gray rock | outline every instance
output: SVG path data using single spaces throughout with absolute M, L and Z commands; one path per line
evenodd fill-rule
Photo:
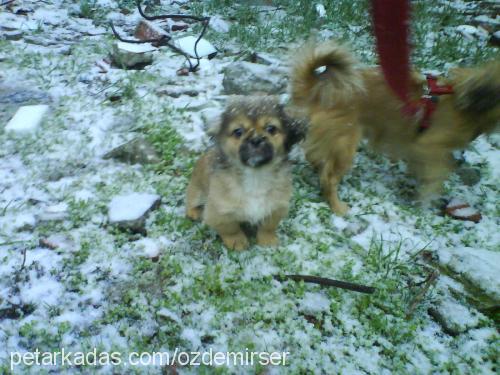
M 228 65 L 224 70 L 223 86 L 226 94 L 232 94 L 245 95 L 262 92 L 269 94 L 276 94 L 284 92 L 286 87 L 286 81 L 283 74 L 280 70 L 268 66 L 242 61 Z
M 150 212 L 159 207 L 161 201 L 161 197 L 155 194 L 139 193 L 135 192 L 125 195 L 115 196 L 111 201 L 108 207 L 108 213 L 109 223 L 123 229 L 129 230 L 133 232 L 146 234 L 145 226 L 146 220 Z
M 4 86 L 0 85 L 0 127 L 3 127 L 15 114 L 19 107 L 27 105 L 44 104 L 50 104 L 51 100 L 50 96 L 44 92 L 26 89 L 19 87 Z
M 27 43 L 37 45 L 48 47 L 47 46 L 57 45 L 59 43 L 56 41 L 52 40 L 45 37 L 34 35 L 28 35 L 24 37 L 24 41 Z
M 152 146 L 144 137 L 140 136 L 115 148 L 104 155 L 102 159 L 115 159 L 130 164 L 152 164 L 160 162 L 161 159 Z
M 0 36 L 2 38 L 7 40 L 14 41 L 20 40 L 23 36 L 23 32 L 20 30 L 15 30 L 13 31 L 9 31 L 3 32 Z
M 429 309 L 429 313 L 438 324 L 440 324 L 444 332 L 450 335 L 454 336 L 458 335 L 478 326 L 480 322 L 480 316 L 475 312 L 471 312 L 469 309 L 450 297 L 446 297 L 437 302 Z
M 362 218 L 357 218 L 359 219 L 355 222 L 350 222 L 342 231 L 343 235 L 350 238 L 351 237 L 355 236 L 363 232 L 367 229 L 369 225 L 368 221 Z
M 53 205 L 47 206 L 42 213 L 37 216 L 37 222 L 42 223 L 53 222 L 64 221 L 69 217 L 68 206 L 65 202 Z
M 120 42 L 116 42 L 113 46 L 111 57 L 114 64 L 119 67 L 127 69 L 139 69 L 154 62 L 152 52 L 156 50 L 156 48 L 146 44 L 136 44 Z
M 480 181 L 481 177 L 481 175 L 479 169 L 470 167 L 462 167 L 458 169 L 457 168 L 456 173 L 460 178 L 463 183 L 468 186 L 472 186 L 476 184 Z

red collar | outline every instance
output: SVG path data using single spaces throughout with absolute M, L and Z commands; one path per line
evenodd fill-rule
M 436 76 L 430 75 L 426 76 L 427 85 L 426 92 L 418 101 L 414 102 L 406 103 L 403 109 L 403 113 L 411 117 L 416 117 L 420 119 L 419 132 L 421 132 L 429 128 L 430 124 L 430 119 L 437 106 L 440 96 L 454 93 L 452 85 L 438 85 Z

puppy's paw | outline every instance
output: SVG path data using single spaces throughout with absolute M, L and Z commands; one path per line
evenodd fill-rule
M 344 202 L 337 199 L 329 201 L 331 209 L 335 214 L 339 216 L 343 216 L 346 215 L 350 208 L 347 203 Z
M 194 220 L 196 221 L 201 219 L 202 212 L 202 208 L 200 207 L 191 207 L 186 210 L 186 217 L 192 220 Z
M 257 244 L 261 246 L 265 246 L 267 247 L 271 246 L 275 246 L 279 244 L 279 241 L 277 236 L 275 232 L 273 231 L 258 231 L 257 236 Z
M 236 233 L 238 234 L 230 235 L 221 235 L 222 240 L 226 247 L 230 249 L 239 251 L 244 250 L 249 246 L 248 239 L 247 239 L 244 233 Z

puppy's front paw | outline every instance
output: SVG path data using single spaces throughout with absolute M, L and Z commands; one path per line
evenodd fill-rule
M 196 221 L 201 219 L 202 212 L 202 208 L 200 207 L 191 207 L 186 209 L 186 217 L 188 218 Z
M 246 249 L 248 246 L 248 240 L 244 234 L 242 233 L 236 233 L 238 234 L 230 235 L 221 235 L 223 242 L 227 248 L 239 251 Z
M 347 203 L 344 202 L 337 199 L 330 199 L 329 203 L 332 211 L 339 216 L 343 216 L 346 215 L 350 208 Z
M 275 246 L 279 244 L 279 241 L 277 236 L 275 232 L 273 231 L 262 231 L 262 230 L 257 232 L 257 244 L 261 246 Z

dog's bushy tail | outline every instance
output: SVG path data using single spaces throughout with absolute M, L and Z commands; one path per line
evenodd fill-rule
M 454 77 L 454 99 L 455 107 L 460 111 L 476 118 L 483 118 L 491 123 L 492 129 L 497 126 L 500 121 L 500 62 L 496 61 L 485 65 L 481 68 L 467 69 L 458 69 L 452 74 Z
M 296 56 L 293 63 L 291 78 L 291 94 L 294 104 L 308 107 L 312 105 L 318 105 L 324 108 L 329 108 L 339 105 L 346 105 L 356 96 L 365 91 L 361 72 L 356 68 L 358 61 L 347 48 L 335 42 L 330 41 L 319 44 L 312 41 L 293 52 Z

